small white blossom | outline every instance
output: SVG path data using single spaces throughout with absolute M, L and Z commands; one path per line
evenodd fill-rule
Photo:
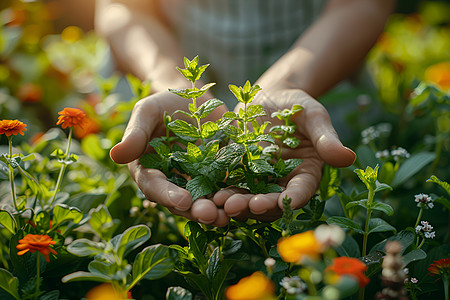
M 432 232 L 426 232 L 424 233 L 425 237 L 426 238 L 433 239 L 435 237 L 435 233 L 434 231 Z
M 375 154 L 376 158 L 381 159 L 385 159 L 389 158 L 390 154 L 390 152 L 389 151 L 385 149 L 386 150 L 376 152 Z
M 131 217 L 132 217 L 136 216 L 139 211 L 139 208 L 135 206 L 134 206 L 130 208 L 129 213 Z
M 433 228 L 433 226 L 428 223 L 430 222 L 426 221 L 421 221 L 422 227 L 422 231 L 426 232 L 430 232 Z
M 418 282 L 417 278 L 412 277 L 410 280 L 413 284 L 417 284 Z
M 285 289 L 287 293 L 292 295 L 301 293 L 306 290 L 307 287 L 305 283 L 301 280 L 299 276 L 294 276 L 292 277 L 285 277 L 281 280 L 280 285 Z
M 266 267 L 266 268 L 270 269 L 274 269 L 272 268 L 274 267 L 276 262 L 275 259 L 274 259 L 270 257 L 266 259 L 265 259 L 264 263 Z
M 415 195 L 415 202 L 417 203 L 417 207 L 423 208 L 430 209 L 434 207 L 434 204 L 432 199 L 429 195 L 421 193 L 422 194 L 419 194 Z
M 415 232 L 417 233 L 421 232 L 422 228 L 423 227 L 419 225 L 415 228 Z
M 393 156 L 394 160 L 398 161 L 401 158 L 409 158 L 410 156 L 409 152 L 405 149 L 401 147 L 399 147 L 393 150 L 392 150 L 390 154 Z

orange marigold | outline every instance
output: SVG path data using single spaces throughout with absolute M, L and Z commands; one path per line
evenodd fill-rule
M 243 278 L 236 284 L 227 288 L 225 293 L 228 300 L 274 300 L 276 299 L 274 295 L 275 289 L 274 283 L 261 272 L 256 272 L 251 275 Z
M 426 69 L 425 74 L 425 79 L 428 81 L 434 82 L 436 84 L 441 88 L 444 90 L 450 90 L 450 61 L 446 61 L 448 62 L 442 62 L 431 66 Z
M 430 271 L 430 276 L 432 276 L 436 274 L 439 275 L 443 275 L 450 276 L 450 258 L 445 258 L 437 261 L 433 261 L 433 262 L 428 269 L 429 273 Z
M 63 129 L 70 127 L 78 126 L 82 127 L 82 126 L 85 121 L 86 114 L 83 110 L 75 108 L 65 108 L 61 111 L 57 113 L 61 116 L 59 116 L 56 125 L 61 125 Z
M 52 253 L 56 256 L 57 252 L 49 246 L 56 244 L 49 235 L 41 235 L 27 234 L 24 238 L 19 240 L 19 244 L 15 247 L 20 250 L 16 255 L 23 255 L 28 252 L 34 253 L 34 252 L 38 251 L 43 254 L 47 262 L 49 262 L 49 254 Z
M 318 258 L 319 254 L 322 252 L 323 248 L 322 244 L 317 240 L 312 230 L 294 235 L 290 237 L 281 239 L 278 243 L 277 250 L 280 255 L 285 262 L 296 263 L 301 261 L 305 257 L 313 259 Z
M 334 272 L 339 275 L 348 275 L 352 276 L 358 280 L 360 287 L 364 287 L 370 282 L 369 278 L 365 276 L 364 272 L 369 267 L 360 260 L 356 258 L 348 257 L 339 257 L 334 259 L 333 258 L 333 263 L 326 269 Z
M 27 125 L 20 121 L 16 120 L 0 120 L 0 134 L 4 134 L 8 137 L 12 135 L 14 135 L 21 134 L 23 137 L 24 131 L 28 130 L 26 128 Z
M 103 283 L 89 290 L 87 294 L 85 295 L 85 299 L 90 300 L 114 300 L 133 299 L 130 292 L 126 292 L 127 299 L 123 297 L 126 295 L 124 291 L 124 295 L 120 295 L 120 293 L 114 289 L 114 287 L 109 283 Z
M 85 137 L 90 134 L 94 134 L 99 132 L 101 128 L 100 129 L 100 125 L 95 119 L 88 117 L 86 117 L 84 121 L 83 127 L 78 126 L 74 128 L 74 132 L 75 136 L 79 139 L 81 139 Z

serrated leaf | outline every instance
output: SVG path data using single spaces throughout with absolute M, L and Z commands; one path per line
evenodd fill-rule
M 189 191 L 192 196 L 192 200 L 195 200 L 203 196 L 205 196 L 213 192 L 214 190 L 213 184 L 210 181 L 206 176 L 200 175 L 188 181 L 186 185 L 186 189 Z
M 198 161 L 202 154 L 201 150 L 196 145 L 192 143 L 188 143 L 187 148 L 187 155 L 189 159 L 189 160 L 194 161 Z
M 450 197 L 450 184 L 444 181 L 442 181 L 437 177 L 434 175 L 433 175 L 425 182 L 432 182 L 437 184 L 443 188 L 447 193 Z
M 168 126 L 171 131 L 179 137 L 185 140 L 190 142 L 194 142 L 198 140 L 200 137 L 197 128 L 191 124 L 190 124 L 185 121 L 177 119 L 169 123 Z
M 289 137 L 283 140 L 283 144 L 284 144 L 288 146 L 293 149 L 297 148 L 300 145 L 301 141 L 297 138 L 293 137 Z
M 147 153 L 143 155 L 142 155 L 140 159 L 139 160 L 142 166 L 146 168 L 156 169 L 160 169 L 162 165 L 162 158 L 159 154 L 153 153 Z
M 257 118 L 258 117 L 265 116 L 266 114 L 266 113 L 262 105 L 248 105 L 246 113 L 248 122 L 249 121 L 251 121 Z
M 183 288 L 179 286 L 173 287 L 174 286 L 167 288 L 166 299 L 167 300 L 192 300 L 192 293 L 184 288 Z
M 215 158 L 214 162 L 213 162 L 219 169 L 229 165 L 232 165 L 241 159 L 242 155 L 246 152 L 245 147 L 244 145 L 240 144 L 233 143 L 233 144 L 228 145 L 219 149 Z
M 224 102 L 218 99 L 214 98 L 208 100 L 199 107 L 198 111 L 201 111 L 200 118 L 200 119 L 204 118 L 210 114 L 214 109 L 222 105 L 224 105 Z
M 239 102 L 243 102 L 244 101 L 243 98 L 243 94 L 241 94 L 241 90 L 235 85 L 230 84 L 229 87 L 230 91 L 232 92 Z
M 202 125 L 202 137 L 203 139 L 207 139 L 211 137 L 219 130 L 219 126 L 216 123 L 209 121 Z
M 255 159 L 257 160 L 250 161 L 248 164 L 249 169 L 253 172 L 257 174 L 272 174 L 273 172 L 273 168 L 271 164 L 265 160 L 263 159 Z

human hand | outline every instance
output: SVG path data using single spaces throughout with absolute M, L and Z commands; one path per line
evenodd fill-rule
M 251 104 L 263 104 L 267 114 L 259 124 L 269 119 L 273 125 L 282 124 L 280 120 L 269 118 L 272 113 L 281 109 L 290 108 L 295 104 L 301 105 L 304 109 L 292 117 L 298 128 L 294 134 L 302 143 L 296 148 L 283 147 L 282 158 L 301 158 L 304 162 L 279 183 L 285 190 L 280 193 L 258 194 L 259 195 L 250 194 L 242 189 L 232 188 L 221 190 L 214 195 L 213 200 L 218 207 L 223 207 L 226 214 L 231 217 L 241 220 L 249 218 L 265 221 L 273 221 L 282 216 L 282 200 L 286 195 L 292 199 L 291 206 L 295 209 L 304 207 L 317 190 L 321 179 L 323 163 L 336 167 L 346 167 L 351 165 L 356 158 L 355 153 L 341 143 L 333 127 L 328 113 L 324 107 L 316 100 L 303 91 L 291 89 L 278 91 L 260 92 Z M 241 103 L 235 108 L 235 112 L 239 110 Z
M 140 163 L 139 159 L 142 154 L 149 151 L 148 146 L 148 142 L 155 137 L 160 137 L 165 135 L 165 129 L 163 117 L 164 112 L 173 113 L 176 109 L 187 110 L 187 102 L 175 95 L 169 92 L 161 92 L 152 95 L 139 101 L 135 106 L 132 113 L 123 136 L 122 141 L 113 147 L 110 152 L 110 156 L 116 163 L 123 164 L 128 164 L 129 170 L 131 175 L 146 198 L 163 206 L 168 208 L 173 214 L 179 215 L 195 221 L 220 227 L 224 226 L 229 223 L 229 218 L 225 213 L 223 208 L 218 208 L 211 200 L 199 198 L 193 203 L 190 193 L 186 190 L 168 181 L 166 176 L 160 170 L 144 168 Z M 219 107 L 211 113 L 209 117 L 214 120 L 219 119 L 226 110 L 224 107 Z

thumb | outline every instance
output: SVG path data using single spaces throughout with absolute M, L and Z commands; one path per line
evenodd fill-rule
M 305 132 L 309 137 L 320 157 L 325 163 L 337 168 L 347 167 L 353 164 L 356 158 L 356 154 L 350 149 L 344 146 L 341 142 L 333 126 L 332 125 L 330 117 L 326 109 L 316 100 L 312 100 L 307 102 L 303 111 L 299 113 L 297 119 L 300 124 L 305 130 Z

